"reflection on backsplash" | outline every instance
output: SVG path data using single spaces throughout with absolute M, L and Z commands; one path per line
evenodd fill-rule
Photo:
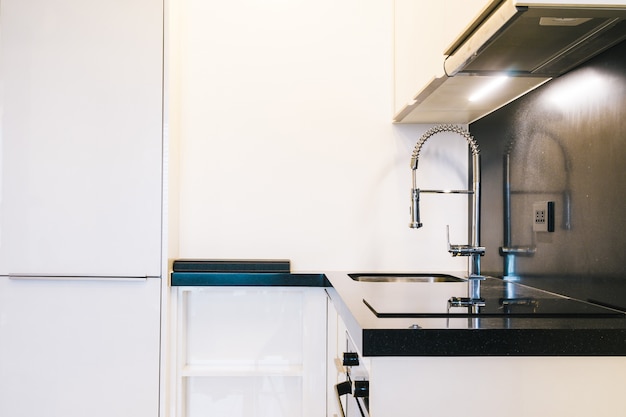
M 547 84 L 505 107 L 470 125 L 470 130 L 480 145 L 482 154 L 482 216 L 481 243 L 488 248 L 483 261 L 483 270 L 499 276 L 503 276 L 504 262 L 497 249 L 501 247 L 535 247 L 535 253 L 515 257 L 516 272 L 521 275 L 582 276 L 626 278 L 626 194 L 624 190 L 626 177 L 626 43 L 622 43 L 575 70 Z M 533 232 L 533 203 L 546 200 L 555 202 L 555 232 Z M 506 195 L 506 171 L 505 155 L 509 155 L 510 197 Z M 507 222 L 506 212 L 510 212 L 510 222 Z

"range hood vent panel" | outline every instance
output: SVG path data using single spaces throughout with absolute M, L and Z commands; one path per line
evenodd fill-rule
M 462 32 L 444 53 L 443 71 L 437 73 L 394 114 L 394 123 L 472 123 L 554 78 L 566 73 L 600 53 L 626 39 L 626 0 L 600 0 L 594 3 L 590 0 L 492 0 L 481 10 L 479 14 Z M 509 78 L 488 96 L 473 100 L 469 99 L 486 84 L 501 78 L 504 72 Z
M 516 6 L 513 1 L 507 0 L 494 10 L 480 23 L 475 23 L 464 33 L 460 36 L 446 52 L 447 58 L 444 66 L 447 75 L 465 74 L 478 75 L 489 75 L 506 72 L 512 75 L 551 77 L 559 76 L 604 50 L 626 39 L 626 8 L 610 8 L 599 9 L 579 8 L 529 7 Z

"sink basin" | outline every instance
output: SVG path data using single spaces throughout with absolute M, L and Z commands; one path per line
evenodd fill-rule
M 446 274 L 430 273 L 352 273 L 348 274 L 352 280 L 363 282 L 387 282 L 416 283 L 432 283 L 455 282 L 466 282 L 465 279 Z

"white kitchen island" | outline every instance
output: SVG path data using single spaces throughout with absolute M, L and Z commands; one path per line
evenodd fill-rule
M 596 415 L 622 417 L 626 404 L 623 394 L 623 376 L 626 370 L 626 320 L 618 314 L 613 318 L 574 317 L 509 318 L 493 317 L 478 320 L 473 317 L 446 318 L 438 317 L 377 317 L 364 302 L 365 298 L 373 300 L 377 293 L 388 297 L 393 293 L 396 298 L 395 305 L 402 306 L 413 300 L 417 303 L 430 284 L 371 283 L 355 282 L 344 272 L 325 274 L 333 286 L 327 290 L 340 322 L 345 326 L 348 338 L 352 339 L 368 371 L 370 393 L 369 404 L 371 416 L 447 416 L 460 413 L 465 416 L 483 416 L 502 415 L 513 416 L 546 415 L 563 417 Z M 545 293 L 545 302 L 554 296 L 558 301 L 569 302 L 553 294 Z

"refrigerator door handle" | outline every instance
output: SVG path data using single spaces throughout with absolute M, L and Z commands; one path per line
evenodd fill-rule
M 9 274 L 8 276 L 10 280 L 37 281 L 89 281 L 132 282 L 148 281 L 146 276 L 129 277 L 111 276 L 81 276 L 59 275 L 33 274 Z

